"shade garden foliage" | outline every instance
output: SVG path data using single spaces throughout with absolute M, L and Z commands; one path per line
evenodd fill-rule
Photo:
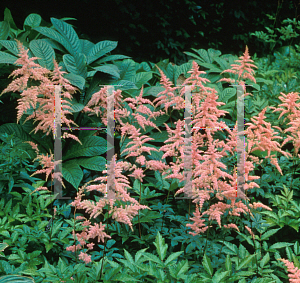
M 93 42 L 79 37 L 67 18 L 61 19 L 51 18 L 51 25 L 41 27 L 41 16 L 31 13 L 25 20 L 23 30 L 15 29 L 10 11 L 6 9 L 4 21 L 0 23 L 1 104 L 0 147 L 0 251 L 0 282 L 285 282 L 300 279 L 299 217 L 300 213 L 299 129 L 300 122 L 299 79 L 300 50 L 298 44 L 282 46 L 265 58 L 250 57 L 247 46 L 240 57 L 212 49 L 195 49 L 184 52 L 191 59 L 178 66 L 167 59 L 156 63 L 138 63 L 127 56 L 112 53 L 118 42 L 109 41 Z M 62 139 L 62 166 L 63 196 L 70 199 L 53 199 L 53 148 L 54 141 L 49 122 L 53 115 L 53 89 L 43 86 L 48 83 L 65 85 L 62 111 L 66 120 L 82 127 L 106 127 L 106 86 L 115 85 L 116 126 L 115 139 L 116 201 L 104 200 L 106 171 L 107 135 L 105 131 L 75 131 Z M 192 198 L 176 199 L 182 195 L 182 153 L 179 146 L 184 137 L 184 98 L 181 85 L 190 85 L 196 81 L 198 86 L 192 89 L 192 110 L 194 121 L 229 126 L 228 130 L 209 131 L 202 128 L 195 132 L 197 144 L 194 148 L 194 178 L 200 183 Z M 237 91 L 233 83 L 245 85 L 245 150 L 249 159 L 245 165 L 247 199 L 230 198 L 234 193 L 236 156 L 231 149 L 235 147 L 237 107 Z M 283 22 L 289 26 L 281 29 L 283 43 L 298 35 L 290 19 Z M 267 43 L 270 38 L 260 32 L 254 34 Z M 218 160 L 215 166 L 210 165 L 211 160 Z M 208 167 L 214 174 L 207 174 Z M 104 184 L 96 184 L 96 178 Z

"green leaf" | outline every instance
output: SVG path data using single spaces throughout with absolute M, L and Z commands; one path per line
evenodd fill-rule
M 203 261 L 202 261 L 204 269 L 208 272 L 211 277 L 213 274 L 213 270 L 210 259 L 208 258 L 206 254 L 205 254 L 203 258 Z
M 13 18 L 9 9 L 7 8 L 5 8 L 4 13 L 4 21 L 5 21 L 10 24 L 11 29 L 18 30 L 18 29 L 15 23 L 14 22 Z
M 253 255 L 249 255 L 245 258 L 242 260 L 241 261 L 236 267 L 236 270 L 239 270 L 243 268 L 247 267 L 247 266 L 250 262 L 256 255 L 254 253 Z
M 137 73 L 136 76 L 135 76 L 131 79 L 132 83 L 133 81 L 137 87 L 138 88 L 140 89 L 142 86 L 143 85 L 147 83 L 148 81 L 152 79 L 152 73 L 148 72 L 139 72 L 141 73 Z
M 68 73 L 70 74 L 64 74 L 63 77 L 68 80 L 71 84 L 79 88 L 79 89 L 83 90 L 83 89 L 85 85 L 85 78 L 84 78 L 81 76 L 77 75 L 73 73 Z
M 33 278 L 24 276 L 16 275 L 5 275 L 0 277 L 0 283 L 33 283 L 35 282 Z
M 51 21 L 53 25 L 63 36 L 69 44 L 66 46 L 65 46 L 70 53 L 75 57 L 81 52 L 81 45 L 77 34 L 71 25 L 65 22 L 55 18 L 51 18 Z M 71 49 L 68 48 L 72 47 L 71 48 Z
M 12 40 L 0 40 L 0 43 L 9 51 L 15 55 L 18 56 L 19 52 L 18 46 L 16 41 Z M 29 49 L 25 47 L 25 50 Z
M 10 29 L 9 25 L 6 21 L 2 21 L 1 23 L 0 21 L 0 39 L 2 40 L 6 40 L 9 34 Z
M 85 78 L 83 79 L 87 78 L 87 74 L 86 57 L 83 53 L 80 53 L 75 55 L 75 57 L 69 54 L 63 55 L 63 61 L 68 71 L 69 72 L 82 77 Z
M 269 253 L 268 251 L 260 262 L 260 267 L 262 268 L 268 263 L 270 259 Z
M 99 66 L 92 68 L 95 69 L 97 71 L 98 71 L 109 74 L 113 76 L 118 78 L 119 80 L 120 76 L 119 71 L 117 67 L 118 66 L 116 66 L 112 64 L 108 64 L 100 66 Z
M 220 95 L 218 100 L 219 100 L 226 103 L 226 102 L 230 100 L 230 98 L 231 98 L 236 95 L 236 89 L 234 88 L 225 88 Z
M 159 230 L 157 233 L 156 240 L 154 244 L 156 247 L 157 252 L 161 260 L 165 260 L 163 259 L 165 258 L 168 247 L 168 246 L 169 245 L 165 244 L 165 241 L 159 232 Z
M 133 77 L 136 75 L 135 66 L 135 62 L 131 59 L 127 59 L 120 62 L 115 62 L 115 65 L 119 67 L 118 68 L 120 71 L 120 78 L 123 80 L 128 80 L 130 81 L 132 77 Z
M 182 251 L 173 253 L 166 259 L 165 264 L 166 266 L 170 265 L 171 262 L 176 259 L 183 253 L 185 252 Z
M 278 249 L 289 246 L 293 245 L 292 243 L 282 242 L 278 243 L 276 243 L 271 246 L 270 246 L 269 250 L 274 249 Z
M 65 49 L 72 53 L 73 51 L 71 44 L 66 40 L 64 36 L 63 36 L 59 33 L 53 29 L 45 27 L 37 27 L 32 29 L 35 30 L 43 35 L 48 37 L 58 42 L 65 47 Z
M 116 41 L 101 41 L 94 45 L 93 47 L 89 52 L 87 56 L 87 63 L 88 65 L 96 60 L 102 56 L 113 50 L 117 47 L 118 42 Z
M 25 30 L 25 25 L 26 25 L 32 28 L 38 27 L 40 24 L 42 19 L 40 15 L 38 14 L 33 13 L 29 15 L 25 18 L 24 24 L 23 26 Z
M 63 178 L 73 185 L 75 189 L 78 189 L 80 183 L 83 178 L 83 173 L 81 169 L 77 163 L 76 164 L 76 160 L 71 160 L 67 162 L 65 162 L 63 163 L 62 168 L 62 172 Z
M 145 257 L 152 262 L 154 262 L 158 264 L 162 265 L 162 261 L 156 256 L 150 253 L 145 252 L 143 255 Z
M 15 62 L 15 61 L 19 58 L 12 55 L 5 52 L 0 51 L 0 64 L 14 64 Z
M 104 157 L 98 156 L 93 156 L 95 157 L 85 158 L 80 158 L 76 160 L 77 164 L 87 169 L 93 170 L 96 171 L 101 171 L 101 172 L 106 169 L 106 160 Z
M 271 236 L 278 232 L 281 228 L 277 228 L 279 229 L 272 229 L 263 234 L 262 233 L 261 240 L 268 240 L 270 236 Z
M 54 60 L 55 58 L 55 53 L 53 48 L 47 42 L 42 39 L 37 39 L 39 40 L 34 40 L 30 41 L 29 46 L 30 49 L 33 53 L 35 57 L 39 57 L 38 61 L 41 66 L 48 69 L 49 70 L 53 70 L 54 68 L 53 58 Z
M 70 148 L 64 156 L 63 154 L 63 160 L 64 160 L 77 157 L 86 156 L 97 156 L 102 155 L 102 154 L 107 152 L 107 142 L 104 138 L 95 136 L 89 136 L 82 140 L 82 145 L 81 145 L 77 142 L 71 147 Z

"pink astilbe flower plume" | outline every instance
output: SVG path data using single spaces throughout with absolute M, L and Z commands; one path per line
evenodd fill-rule
M 288 273 L 289 281 L 291 283 L 300 283 L 300 272 L 299 268 L 295 267 L 293 262 L 291 262 L 285 259 L 278 259 L 283 262 L 286 266 L 289 274 Z
M 29 58 L 28 53 L 29 50 L 26 50 L 18 40 L 17 41 L 20 52 L 19 59 L 16 60 L 15 64 L 23 67 L 14 71 L 9 75 L 14 77 L 14 81 L 8 85 L 8 87 L 3 90 L 1 94 L 9 92 L 21 92 L 21 97 L 18 101 L 17 111 L 17 124 L 21 118 L 31 107 L 35 110 L 33 114 L 28 116 L 25 120 L 24 123 L 28 120 L 34 118 L 34 122 L 40 121 L 35 129 L 35 133 L 39 130 L 46 132 L 48 136 L 51 131 L 53 131 L 53 137 L 56 131 L 54 124 L 55 112 L 54 113 L 55 97 L 55 92 L 54 84 L 62 84 L 64 88 L 71 92 L 75 92 L 76 88 L 70 85 L 68 81 L 62 77 L 63 72 L 60 69 L 54 59 L 54 65 L 55 67 L 53 73 L 50 71 L 33 62 L 38 57 Z M 72 99 L 72 97 L 69 92 L 62 92 L 62 97 L 61 121 L 71 127 L 71 122 L 77 126 L 73 121 L 66 118 L 66 115 L 71 113 L 66 109 L 71 109 L 70 104 L 72 103 L 62 98 Z M 40 86 L 35 86 L 27 87 L 29 80 L 35 80 L 41 82 Z M 66 133 L 65 133 L 63 137 L 69 137 L 80 142 L 76 136 Z M 22 76 L 19 78 L 15 78 L 18 74 Z M 51 80 L 51 76 L 53 76 L 53 80 Z
M 223 78 L 218 81 L 225 81 L 235 85 L 236 81 L 239 85 L 243 86 L 244 92 L 246 89 L 245 82 L 241 79 L 248 79 L 256 83 L 256 81 L 254 77 L 255 72 L 252 68 L 259 68 L 253 64 L 251 64 L 255 62 L 250 58 L 248 50 L 248 46 L 246 46 L 246 48 L 245 52 L 241 57 L 240 55 L 239 60 L 236 60 L 237 64 L 233 64 L 231 65 L 231 69 L 225 70 L 221 73 L 230 73 L 238 75 L 238 79 L 235 81 L 234 79 L 228 78 Z M 250 93 L 245 93 L 245 96 L 249 95 L 253 95 Z
M 193 61 L 193 69 L 189 72 L 192 75 L 184 81 L 183 85 L 191 85 L 191 89 L 195 90 L 197 85 L 199 91 L 193 93 L 193 102 L 192 115 L 194 118 L 190 124 L 194 124 L 196 129 L 206 129 L 204 134 L 194 131 L 194 135 L 192 141 L 192 155 L 193 165 L 192 169 L 193 175 L 191 185 L 191 191 L 192 197 L 198 208 L 194 214 L 194 224 L 188 224 L 195 232 L 193 235 L 204 232 L 208 227 L 204 227 L 204 222 L 200 217 L 205 214 L 209 216 L 209 220 L 216 220 L 221 228 L 221 217 L 227 210 L 232 215 L 240 216 L 240 213 L 251 213 L 250 209 L 242 202 L 233 197 L 236 192 L 236 175 L 235 170 L 232 176 L 221 169 L 227 170 L 227 166 L 220 161 L 222 157 L 226 156 L 230 152 L 233 154 L 237 145 L 237 134 L 236 127 L 232 132 L 224 122 L 218 122 L 218 118 L 228 113 L 216 108 L 224 103 L 218 101 L 217 91 L 204 85 L 209 80 L 199 76 L 205 72 L 200 72 L 197 64 Z M 185 168 L 184 161 L 184 137 L 181 136 L 185 134 L 184 121 L 179 120 L 176 124 L 176 129 L 172 131 L 166 123 L 165 125 L 170 137 L 160 149 L 166 153 L 162 157 L 172 156 L 176 158 L 176 163 L 171 163 L 171 167 L 164 171 L 162 175 L 167 175 L 166 178 L 176 178 L 183 182 L 185 176 L 180 171 Z M 239 77 L 253 79 L 252 72 L 249 68 L 253 66 L 247 62 L 251 61 L 248 57 L 248 49 L 241 58 L 243 62 L 241 66 L 233 66 Z M 256 176 L 248 176 L 250 172 L 254 170 L 253 164 L 245 158 L 245 178 L 246 182 L 260 178 Z M 204 202 L 210 199 L 213 192 L 220 201 L 210 207 L 207 211 L 201 213 Z M 224 141 L 214 140 L 214 133 L 221 129 L 226 130 L 229 134 L 226 145 Z M 245 183 L 245 190 L 259 186 L 255 183 Z M 162 82 L 167 90 L 170 88 L 170 83 L 166 78 L 162 78 Z M 253 203 L 250 207 L 255 209 L 263 205 L 259 203 Z M 207 146 L 207 152 L 200 151 L 198 147 L 202 147 Z M 224 203 L 224 198 L 231 199 L 231 204 Z M 184 192 L 186 188 L 181 188 L 175 194 Z M 184 103 L 174 107 L 179 109 L 184 107 Z M 159 96 L 157 100 L 163 101 L 167 104 L 167 99 L 161 99 Z M 232 225 L 226 225 L 226 228 L 238 228 Z M 241 69 L 246 71 L 249 75 L 244 75 Z M 268 206 L 262 206 L 266 209 L 271 210 Z M 229 178 L 229 183 L 225 180 Z

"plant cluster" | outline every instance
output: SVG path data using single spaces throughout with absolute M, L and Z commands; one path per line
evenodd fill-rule
M 194 50 L 197 54 L 187 53 L 195 59 L 179 66 L 163 61 L 156 64 L 138 63 L 121 55 L 107 55 L 113 49 L 110 42 L 93 43 L 79 39 L 72 27 L 64 21 L 52 18 L 53 28 L 39 27 L 39 17 L 33 14 L 26 22 L 31 28 L 29 34 L 37 31 L 49 38 L 31 40 L 27 49 L 21 41 L 3 40 L 0 43 L 19 57 L 2 52 L 0 58 L 18 66 L 12 73 L 13 80 L 1 93 L 13 93 L 17 98 L 17 124 L 11 123 L 0 126 L 0 131 L 16 135 L 1 135 L 7 144 L 0 157 L 9 156 L 4 166 L 10 176 L 2 189 L 11 199 L 1 199 L 0 239 L 1 243 L 0 280 L 7 282 L 112 282 L 280 282 L 299 280 L 300 250 L 295 231 L 299 232 L 299 138 L 300 112 L 299 93 L 291 87 L 290 78 L 282 77 L 283 83 L 289 85 L 289 92 L 270 82 L 273 74 L 269 69 L 259 69 L 260 61 L 251 60 L 247 46 L 243 56 L 222 55 L 218 50 Z M 109 85 L 122 85 L 113 92 L 116 126 L 115 136 L 116 146 L 113 162 L 106 169 L 104 155 L 109 149 L 103 135 L 93 136 L 94 132 L 63 135 L 62 175 L 53 173 L 58 160 L 54 160 L 53 151 L 54 117 L 54 92 L 56 84 L 62 86 L 62 123 L 90 127 L 108 126 L 107 95 Z M 245 198 L 236 196 L 236 158 L 237 137 L 236 108 L 237 86 L 243 87 L 245 103 Z M 42 169 L 35 163 L 31 177 L 26 173 L 31 169 L 12 166 L 23 163 L 23 155 L 17 152 L 21 145 L 32 147 L 29 156 L 32 161 L 38 160 Z M 55 199 L 51 193 L 54 178 L 65 182 L 63 196 L 74 196 L 72 200 Z M 185 96 L 188 87 L 192 93 L 191 118 L 184 122 Z M 115 199 L 105 197 L 112 167 L 114 171 Z M 192 178 L 190 183 L 185 183 L 185 159 L 188 149 L 190 153 Z M 28 179 L 19 184 L 23 191 L 15 190 L 17 177 L 10 170 L 23 171 Z M 186 125 L 194 127 L 190 148 L 185 148 Z M 62 52 L 69 51 L 58 64 L 55 59 L 54 47 Z M 52 176 L 48 183 L 41 180 L 43 172 Z M 186 196 L 185 185 L 190 187 L 188 198 L 177 200 L 177 196 Z M 272 100 L 268 95 L 267 87 L 272 89 Z M 180 83 L 177 78 L 183 74 L 185 79 Z M 97 65 L 111 60 L 113 64 Z M 209 70 L 200 72 L 199 65 Z M 11 147 L 16 140 L 20 146 Z M 248 92 L 250 84 L 255 91 Z M 76 97 L 76 90 L 81 90 L 80 95 Z M 258 200 L 251 201 L 255 193 Z

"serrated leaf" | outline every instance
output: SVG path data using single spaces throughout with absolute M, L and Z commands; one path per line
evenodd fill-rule
M 261 240 L 265 240 L 270 239 L 268 238 L 278 232 L 281 228 L 277 228 L 279 229 L 273 229 L 269 230 L 263 234 L 262 233 Z
M 202 261 L 204 269 L 205 269 L 210 276 L 214 275 L 213 274 L 213 270 L 210 259 L 208 258 L 206 254 L 205 254 L 203 258 L 203 261 Z
M 166 259 L 165 264 L 167 267 L 169 264 L 170 263 L 179 257 L 183 252 L 184 251 L 179 251 L 181 252 L 177 252 L 173 253 Z
M 260 262 L 260 267 L 262 268 L 268 263 L 270 259 L 269 253 L 268 251 Z
M 269 250 L 274 249 L 279 249 L 285 247 L 287 247 L 293 245 L 292 243 L 282 242 L 278 243 L 276 243 L 271 246 L 270 246 Z
M 168 247 L 168 246 L 165 242 L 163 238 L 159 232 L 158 230 L 157 234 L 156 239 L 154 244 L 156 247 L 157 252 L 161 260 L 165 260 L 163 259 L 165 258 Z
M 239 270 L 243 268 L 247 267 L 247 266 L 250 262 L 256 255 L 254 254 L 255 255 L 250 255 L 245 258 L 242 260 L 241 261 L 238 265 L 237 267 L 236 265 L 236 270 Z

